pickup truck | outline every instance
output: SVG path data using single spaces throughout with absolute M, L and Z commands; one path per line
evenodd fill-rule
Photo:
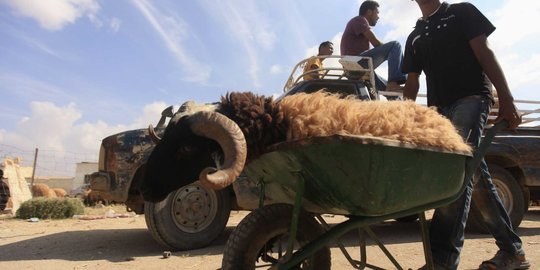
M 205 188 L 196 182 L 174 191 L 164 200 L 158 203 L 144 202 L 138 188 L 144 174 L 145 164 L 155 144 L 152 137 L 163 132 L 167 119 L 174 115 L 172 106 L 163 111 L 162 116 L 155 128 L 131 130 L 112 135 L 102 140 L 99 158 L 99 171 L 92 174 L 90 180 L 90 187 L 92 191 L 112 200 L 125 203 L 128 210 L 140 214 L 144 213 L 147 226 L 154 239 L 165 247 L 176 250 L 187 250 L 206 246 L 219 236 L 226 226 L 231 210 L 252 210 L 259 206 L 258 187 L 247 185 L 242 175 L 230 187 L 217 191 Z M 540 146 L 540 128 L 520 128 L 516 131 L 502 133 L 497 136 L 486 157 L 497 188 L 512 219 L 514 226 L 518 226 L 527 210 L 529 199 L 540 199 L 540 158 L 537 154 Z M 295 66 L 284 88 L 284 94 L 277 98 L 278 103 L 282 97 L 301 92 L 313 92 L 324 88 L 328 91 L 345 95 L 354 95 L 362 100 L 384 99 L 383 92 L 377 92 L 373 87 L 373 71 L 370 59 L 344 59 L 338 56 L 330 56 L 330 61 L 338 60 L 342 67 L 336 68 L 331 67 L 310 71 L 319 73 L 319 79 L 304 81 L 301 69 L 308 59 L 303 60 Z M 472 209 L 469 226 L 478 231 L 485 230 L 478 216 L 478 209 Z M 175 114 L 190 114 L 205 109 L 205 105 L 195 106 L 185 103 Z M 402 218 L 402 221 L 412 220 L 416 217 Z

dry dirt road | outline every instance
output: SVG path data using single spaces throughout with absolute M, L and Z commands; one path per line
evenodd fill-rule
M 0 219 L 0 269 L 5 270 L 37 269 L 41 270 L 54 269 L 70 269 L 74 270 L 85 269 L 127 269 L 131 270 L 154 269 L 220 269 L 222 254 L 227 237 L 246 212 L 233 212 L 226 231 L 209 247 L 203 249 L 181 252 L 173 252 L 171 257 L 164 259 L 161 254 L 166 250 L 157 244 L 147 232 L 143 216 L 124 218 L 92 220 L 44 220 L 37 222 L 30 222 L 14 219 Z M 415 223 L 406 223 L 389 222 L 372 227 L 405 269 L 415 269 L 424 264 L 422 247 L 419 234 L 419 226 Z M 518 231 L 522 237 L 529 261 L 533 265 L 531 269 L 540 269 L 540 207 L 532 207 Z M 468 234 L 463 253 L 460 269 L 475 269 L 483 259 L 487 259 L 493 255 L 497 249 L 492 238 L 486 235 Z M 367 248 L 368 262 L 386 269 L 394 269 L 392 265 L 379 249 L 371 243 Z M 332 253 L 332 269 L 353 269 L 348 263 L 337 247 L 333 244 Z M 345 244 L 348 250 L 358 258 L 358 250 L 352 235 L 346 235 Z M 337 221 L 329 219 L 330 223 Z

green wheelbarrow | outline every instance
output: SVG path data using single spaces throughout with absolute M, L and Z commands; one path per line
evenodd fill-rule
M 274 145 L 270 151 L 246 165 L 244 172 L 250 181 L 254 181 L 260 189 L 260 206 L 244 218 L 229 237 L 223 257 L 222 269 L 252 269 L 263 267 L 273 269 L 330 269 L 330 251 L 328 246 L 332 241 L 336 243 L 354 268 L 383 269 L 367 263 L 364 234 L 373 239 L 397 269 L 403 269 L 369 227 L 386 220 L 419 215 L 426 262 L 429 269 L 433 267 L 424 212 L 451 203 L 463 193 L 497 131 L 503 129 L 508 123 L 501 122 L 488 130 L 480 145 L 473 154 L 446 151 L 436 148 L 424 148 L 401 142 L 370 137 L 339 135 L 303 139 Z M 360 260 L 353 260 L 338 239 L 353 229 L 358 229 L 360 242 Z M 345 221 L 329 228 L 320 214 L 335 214 L 349 217 Z M 265 201 L 272 201 L 273 204 L 265 205 Z

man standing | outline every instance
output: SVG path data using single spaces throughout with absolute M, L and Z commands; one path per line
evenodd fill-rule
M 415 0 L 419 6 L 423 16 L 417 21 L 416 26 L 407 39 L 403 69 L 408 75 L 404 90 L 404 98 L 415 100 L 419 89 L 419 74 L 425 72 L 427 84 L 428 105 L 437 107 L 438 111 L 452 121 L 462 137 L 466 139 L 472 146 L 477 147 L 493 101 L 490 80 L 496 88 L 499 100 L 499 113 L 496 122 L 503 120 L 508 121 L 510 129 L 515 129 L 521 122 L 521 118 L 517 111 L 503 72 L 493 52 L 488 46 L 487 37 L 496 29 L 491 23 L 476 7 L 469 3 L 450 4 L 436 0 Z M 468 185 L 465 191 L 458 200 L 435 211 L 430 228 L 430 240 L 436 269 L 457 269 L 460 253 L 463 246 L 465 225 L 473 197 L 473 205 L 481 206 L 482 218 L 496 241 L 499 251 L 492 259 L 482 262 L 479 269 L 529 269 L 529 264 L 526 259 L 521 240 L 514 232 L 509 218 L 492 182 L 486 163 L 483 159 L 480 166 L 481 176 L 474 193 L 472 180 Z
M 342 55 L 350 55 L 372 57 L 374 68 L 380 66 L 384 61 L 388 60 L 388 82 L 377 75 L 375 77 L 377 90 L 382 90 L 393 91 L 400 90 L 400 84 L 404 83 L 406 79 L 406 75 L 401 71 L 402 67 L 403 54 L 399 42 L 395 41 L 384 43 L 378 39 L 371 30 L 371 27 L 376 25 L 379 18 L 379 5 L 376 1 L 366 0 L 361 5 L 359 9 L 359 15 L 351 19 L 347 24 L 342 36 L 340 49 Z M 370 49 L 370 43 L 374 48 Z
M 3 211 L 6 207 L 9 200 L 10 195 L 10 191 L 8 185 L 3 181 L 4 177 L 3 176 L 4 173 L 2 169 L 0 169 L 0 211 Z
M 333 43 L 329 41 L 324 41 L 319 45 L 318 52 L 318 57 L 311 57 L 305 64 L 303 73 L 305 74 L 302 79 L 307 80 L 319 79 L 323 73 L 323 71 L 316 71 L 308 72 L 312 70 L 322 69 L 323 65 L 322 63 L 325 58 L 321 58 L 321 56 L 328 56 L 333 54 Z

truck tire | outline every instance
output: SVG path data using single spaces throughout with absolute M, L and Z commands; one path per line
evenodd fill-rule
M 10 191 L 8 185 L 1 180 L 0 181 L 0 211 L 3 211 L 6 207 L 10 197 Z
M 520 225 L 528 205 L 528 198 L 525 198 L 523 191 L 517 181 L 510 172 L 499 166 L 494 164 L 489 164 L 489 170 L 494 184 L 505 208 L 509 215 L 514 230 Z M 471 206 L 467 226 L 469 232 L 489 233 L 489 231 L 484 223 L 480 212 L 481 210 Z
M 230 188 L 226 188 L 221 190 L 213 190 L 204 187 L 196 182 L 170 193 L 165 200 L 157 203 L 145 202 L 145 220 L 148 228 L 153 238 L 164 247 L 174 250 L 187 250 L 205 247 L 218 237 L 224 230 L 229 218 L 231 207 Z
M 228 239 L 223 256 L 222 263 L 222 270 L 229 270 L 243 269 L 250 270 L 264 266 L 265 270 L 271 265 L 275 265 L 284 254 L 287 249 L 286 245 L 289 237 L 288 233 L 290 228 L 293 211 L 292 205 L 282 204 L 272 204 L 257 209 L 253 211 L 244 218 L 235 229 Z M 302 211 L 300 214 L 294 250 L 295 250 L 309 242 L 314 240 L 324 232 L 320 224 L 309 214 Z M 330 269 L 331 264 L 330 250 L 326 245 L 305 260 L 298 266 L 293 269 L 312 269 L 323 270 Z

